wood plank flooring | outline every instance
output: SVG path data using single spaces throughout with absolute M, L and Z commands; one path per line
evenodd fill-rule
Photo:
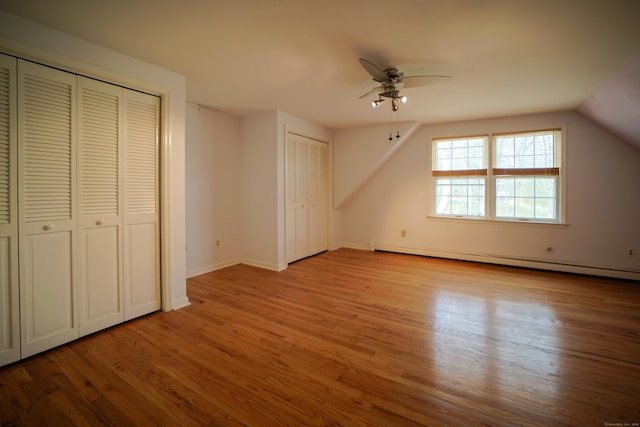
M 192 305 L 179 311 L 149 315 L 0 369 L 0 425 L 225 426 L 410 426 L 414 425 L 491 426 L 585 426 L 630 425 L 640 422 L 640 283 L 393 254 L 343 249 L 296 262 L 280 274 L 240 264 L 188 280 L 188 294 Z

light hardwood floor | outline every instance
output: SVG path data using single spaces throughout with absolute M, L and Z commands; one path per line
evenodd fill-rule
M 393 254 L 341 249 L 297 262 L 279 273 L 238 265 L 188 280 L 188 293 L 192 305 L 176 312 L 152 314 L 0 369 L 0 424 L 5 425 L 204 425 L 237 426 L 369 425 L 374 426 L 451 425 L 601 426 L 640 423 L 640 283 Z

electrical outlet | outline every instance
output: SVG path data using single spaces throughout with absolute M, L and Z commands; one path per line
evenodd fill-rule
M 216 247 L 220 247 L 220 241 L 218 240 L 216 240 Z
M 627 248 L 627 256 L 632 257 L 634 257 L 636 254 L 636 249 L 634 247 L 631 247 Z

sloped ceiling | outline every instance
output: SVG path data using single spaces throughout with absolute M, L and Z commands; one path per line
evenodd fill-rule
M 0 0 L 1 9 L 75 36 L 183 74 L 187 77 L 187 100 L 233 114 L 241 115 L 263 110 L 279 109 L 333 129 L 345 128 L 389 121 L 390 109 L 387 104 L 373 111 L 369 99 L 357 99 L 375 85 L 357 61 L 362 56 L 382 65 L 394 64 L 407 74 L 446 74 L 454 78 L 446 83 L 404 90 L 410 101 L 401 107 L 399 120 L 427 123 L 443 122 L 579 108 L 595 120 L 619 101 L 606 100 L 631 92 L 624 109 L 639 109 L 637 66 L 621 76 L 619 70 L 640 49 L 639 0 L 421 0 L 233 0 Z M 621 137 L 638 141 L 638 127 L 618 132 Z M 620 127 L 620 120 L 602 120 L 607 126 Z
M 576 110 L 634 147 L 640 150 L 640 54 L 636 54 L 609 78 L 588 98 Z

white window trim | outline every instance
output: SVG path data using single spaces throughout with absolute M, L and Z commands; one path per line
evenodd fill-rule
M 435 213 L 435 178 L 432 173 L 429 176 L 432 195 L 431 200 L 431 213 L 425 217 L 429 219 L 451 221 L 471 221 L 485 223 L 516 225 L 529 225 L 559 227 L 568 227 L 566 206 L 567 172 L 567 161 L 568 141 L 566 129 L 566 125 L 558 125 L 556 126 L 541 126 L 535 129 L 527 128 L 488 132 L 478 132 L 477 135 L 488 135 L 488 143 L 486 148 L 487 162 L 487 171 L 485 189 L 485 216 L 480 217 L 465 215 L 448 215 Z M 496 201 L 495 197 L 496 177 L 493 173 L 493 167 L 494 137 L 500 135 L 543 131 L 548 130 L 559 130 L 561 139 L 560 158 L 560 173 L 556 182 L 557 206 L 557 220 L 547 220 L 532 218 L 496 218 Z M 430 152 L 433 157 L 433 147 L 434 141 L 450 138 L 464 138 L 465 134 L 454 137 L 435 137 L 431 138 Z M 430 159 L 431 169 L 433 173 L 433 158 Z

